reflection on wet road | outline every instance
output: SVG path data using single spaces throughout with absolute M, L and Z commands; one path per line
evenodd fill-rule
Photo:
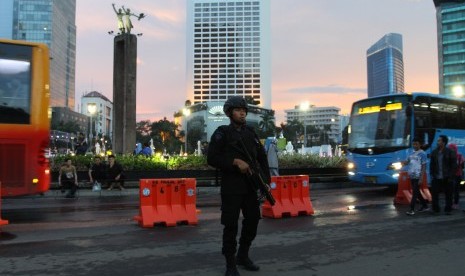
M 198 193 L 199 224 L 195 226 L 140 228 L 132 218 L 138 214 L 138 191 L 127 191 L 122 195 L 100 196 L 83 192 L 78 200 L 56 198 L 51 194 L 46 196 L 3 200 L 2 218 L 10 220 L 10 224 L 3 227 L 0 236 L 0 275 L 197 275 L 222 275 L 224 271 L 224 262 L 220 252 L 222 227 L 220 221 L 218 189 L 202 190 Z M 408 206 L 393 206 L 394 192 L 382 187 L 334 189 L 310 191 L 315 215 L 278 219 L 264 219 L 260 222 L 258 235 L 251 252 L 252 256 L 263 269 L 253 273 L 241 270 L 241 275 L 412 275 L 441 273 L 441 275 L 463 275 L 447 273 L 446 267 L 454 267 L 454 271 L 465 271 L 462 258 L 465 247 L 465 215 L 460 211 L 455 211 L 452 216 L 423 214 L 411 217 L 405 215 Z M 412 266 L 412 258 L 422 264 L 418 266 Z

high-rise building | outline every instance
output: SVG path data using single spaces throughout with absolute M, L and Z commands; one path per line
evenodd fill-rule
M 368 92 L 368 97 L 390 94 L 400 93 L 404 92 L 404 73 L 403 56 L 402 35 L 394 33 L 389 33 L 383 37 L 367 50 L 367 70 Z
M 439 82 L 439 93 L 443 95 L 454 96 L 458 92 L 462 94 L 465 89 L 465 1 L 455 0 L 434 0 L 434 4 L 436 8 L 438 50 Z
M 10 39 L 44 43 L 48 45 L 50 52 L 50 90 L 51 94 L 50 101 L 51 106 L 67 107 L 74 110 L 75 102 L 75 67 L 76 45 L 76 28 L 75 24 L 76 4 L 76 0 L 0 0 L 0 37 Z
M 285 116 L 288 123 L 294 120 L 301 122 L 305 129 L 306 141 L 308 141 L 316 136 L 320 135 L 320 132 L 326 132 L 330 141 L 327 141 L 327 143 L 331 142 L 338 142 L 338 138 L 341 132 L 340 125 L 340 108 L 334 106 L 322 107 L 317 107 L 313 105 L 307 105 L 307 103 L 303 103 L 303 104 L 295 106 L 294 109 L 289 109 L 285 110 L 286 115 Z M 307 126 L 311 126 L 319 130 L 318 133 L 311 133 L 306 131 Z
M 194 104 L 212 101 L 224 101 L 230 96 L 234 95 L 249 96 L 258 101 L 260 106 L 266 108 L 271 108 L 270 28 L 270 1 L 250 0 L 188 0 L 187 21 L 187 89 L 188 99 Z

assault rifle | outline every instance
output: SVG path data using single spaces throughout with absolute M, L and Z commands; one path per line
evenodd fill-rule
M 260 195 L 258 196 L 258 200 L 266 198 L 271 205 L 271 206 L 275 206 L 276 201 L 270 191 L 271 189 L 269 185 L 264 181 L 263 173 L 261 169 L 259 164 L 253 160 L 251 156 L 247 150 L 241 138 L 239 142 L 241 148 L 234 146 L 242 155 L 244 155 L 247 160 L 245 160 L 249 165 L 252 171 L 252 175 L 247 175 L 248 179 L 251 184 L 255 189 L 260 191 Z

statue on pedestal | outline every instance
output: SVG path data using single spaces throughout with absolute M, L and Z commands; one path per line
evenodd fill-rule
M 285 148 L 287 153 L 289 154 L 293 154 L 294 152 L 294 148 L 291 142 L 292 141 L 288 141 L 288 142 Z
M 100 154 L 101 150 L 100 144 L 97 142 L 96 141 L 95 148 L 95 154 L 98 155 Z
M 140 13 L 139 15 L 132 13 L 130 9 L 128 7 L 127 10 L 124 6 L 120 7 L 122 8 L 116 9 L 114 2 L 112 5 L 117 17 L 118 23 L 118 28 L 121 34 L 126 33 L 131 33 L 131 29 L 134 27 L 133 25 L 130 17 L 133 16 L 137 18 L 139 20 L 147 16 L 143 13 Z M 123 20 L 123 16 L 124 18 L 124 23 Z
M 118 24 L 118 28 L 120 32 L 121 33 L 125 33 L 125 30 L 123 21 L 123 17 L 124 13 L 123 13 L 121 8 L 118 9 L 118 11 L 115 7 L 115 4 L 113 3 L 112 5 L 117 17 Z

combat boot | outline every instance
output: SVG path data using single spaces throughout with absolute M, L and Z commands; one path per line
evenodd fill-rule
M 234 255 L 230 255 L 226 256 L 225 254 L 226 262 L 226 269 L 225 276 L 240 276 L 240 274 L 238 270 L 237 271 L 236 258 Z
M 249 247 L 241 246 L 240 246 L 238 251 L 236 263 L 241 266 L 245 269 L 251 271 L 257 271 L 261 268 L 258 265 L 254 264 L 252 260 L 250 259 L 248 255 Z
M 226 271 L 225 276 L 240 276 L 239 270 L 238 272 L 236 265 L 235 267 L 227 267 Z

